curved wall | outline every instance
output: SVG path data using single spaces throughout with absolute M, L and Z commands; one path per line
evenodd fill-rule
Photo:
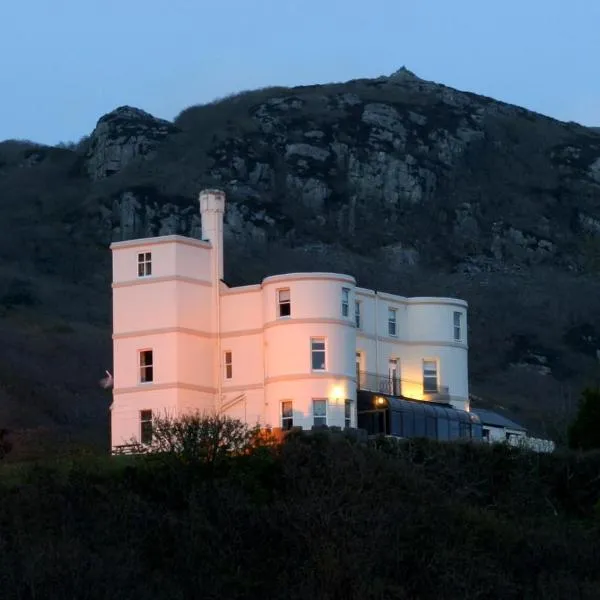
M 266 419 L 271 426 L 277 427 L 281 425 L 281 401 L 292 400 L 294 410 L 294 424 L 310 428 L 312 424 L 312 399 L 328 399 L 327 424 L 344 426 L 344 399 L 355 397 L 355 361 L 356 333 L 353 316 L 355 280 L 350 276 L 317 273 L 313 274 L 294 274 L 266 278 L 263 283 L 263 312 L 265 320 L 264 330 Z M 323 339 L 325 343 L 325 370 L 312 370 L 311 338 Z M 278 289 L 290 289 L 291 313 L 290 317 L 277 317 Z M 350 289 L 348 315 L 343 317 L 341 306 L 342 288 Z

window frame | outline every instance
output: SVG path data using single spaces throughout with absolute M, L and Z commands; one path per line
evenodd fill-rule
M 233 377 L 233 365 L 232 350 L 225 350 L 223 353 L 223 366 L 224 364 L 223 372 L 223 376 L 225 380 L 231 380 Z
M 398 333 L 397 318 L 398 309 L 392 306 L 388 306 L 388 335 L 391 337 L 398 337 Z M 392 323 L 393 325 L 393 333 L 392 330 Z
M 352 407 L 353 403 L 351 399 L 345 399 L 344 408 L 344 424 L 345 428 L 352 428 Z
M 355 300 L 355 325 L 357 329 L 362 329 L 362 320 L 361 307 L 361 303 L 359 300 Z
M 312 414 L 313 426 L 327 426 L 328 416 L 328 398 L 312 398 Z M 324 407 L 324 414 L 317 415 L 315 409 L 317 402 L 320 407 Z M 316 422 L 318 418 L 319 422 Z
M 291 317 L 291 290 L 288 286 L 287 288 L 279 288 L 276 290 L 277 298 L 277 318 L 287 318 Z M 282 300 L 281 295 L 286 292 L 288 296 L 287 300 Z M 283 314 L 282 308 L 287 305 L 287 314 Z
M 145 251 L 143 252 L 138 252 L 138 278 L 148 277 L 152 276 L 152 251 Z
M 293 400 L 282 400 L 280 404 L 280 421 L 282 431 L 287 431 L 291 430 L 294 426 Z M 289 405 L 289 414 L 288 416 L 285 409 L 286 405 Z
M 325 337 L 310 337 L 310 362 L 311 372 L 323 372 L 327 371 L 327 342 Z M 323 368 L 314 368 L 315 360 L 315 353 L 323 353 Z M 322 343 L 324 348 L 315 348 L 314 345 L 316 343 Z
M 350 288 L 346 287 L 342 287 L 341 294 L 341 314 L 343 318 L 349 318 L 350 312 L 349 314 L 350 298 Z
M 146 348 L 138 350 L 138 383 L 144 385 L 154 383 L 154 353 L 152 348 Z M 149 353 L 150 355 L 150 363 L 143 363 L 143 357 Z M 148 375 L 148 370 L 149 372 L 149 378 Z
M 462 329 L 463 313 L 460 311 L 453 311 L 453 339 L 458 342 L 462 340 Z
M 144 409 L 139 411 L 140 443 L 145 445 L 147 444 L 151 444 L 153 440 L 153 411 L 150 409 Z M 148 423 L 149 425 L 149 433 L 148 430 Z
M 429 358 L 424 358 L 422 361 L 422 369 L 423 391 L 424 394 L 435 394 L 439 392 L 440 385 L 439 378 L 439 365 L 437 359 Z M 426 364 L 428 363 L 435 365 L 435 389 L 431 388 L 431 390 L 426 384 L 427 380 L 432 380 L 432 375 L 426 376 Z

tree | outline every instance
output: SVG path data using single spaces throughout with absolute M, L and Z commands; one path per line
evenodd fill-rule
M 569 427 L 568 438 L 570 448 L 582 450 L 600 449 L 600 387 L 587 388 L 582 392 L 577 415 Z
M 202 463 L 214 466 L 231 456 L 246 453 L 259 446 L 268 445 L 270 440 L 262 434 L 259 426 L 251 427 L 239 420 L 227 416 L 192 413 L 173 418 L 169 416 L 154 416 L 152 423 L 152 444 L 139 446 L 139 451 L 143 453 L 160 454 L 174 457 L 187 464 Z
M 11 442 L 7 438 L 9 431 L 6 429 L 0 429 L 0 461 L 12 450 L 12 446 Z

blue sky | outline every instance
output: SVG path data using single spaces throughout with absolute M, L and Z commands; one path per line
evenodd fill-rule
M 76 140 L 91 131 L 100 115 L 127 103 L 169 120 L 187 106 L 206 102 L 233 92 L 265 86 L 322 83 L 389 74 L 404 65 L 423 78 L 517 104 L 560 119 L 600 126 L 600 0 L 221 0 L 1 0 L 0 15 L 0 138 L 30 139 L 45 143 Z

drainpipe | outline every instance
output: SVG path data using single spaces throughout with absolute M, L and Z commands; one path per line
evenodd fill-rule
M 379 348 L 378 323 L 378 294 L 375 290 L 375 339 L 376 343 L 375 350 L 375 367 L 376 387 L 378 384 L 378 370 L 379 362 L 378 364 Z

